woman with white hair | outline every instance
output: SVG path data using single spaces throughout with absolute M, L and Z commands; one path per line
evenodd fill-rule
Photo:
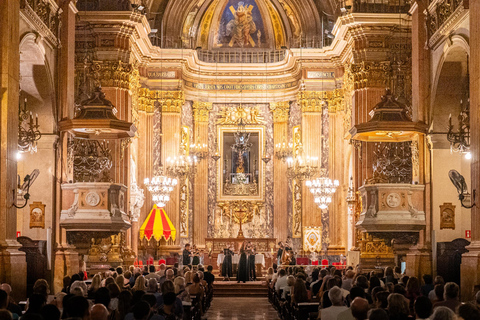
M 181 277 L 177 277 L 174 281 L 175 293 L 180 300 L 189 302 L 191 300 L 190 297 L 189 293 L 186 291 L 185 284 L 185 278 Z
M 337 320 L 338 314 L 348 309 L 345 305 L 342 290 L 337 286 L 333 286 L 328 292 L 328 296 L 332 304 L 332 306 L 323 309 L 319 308 L 318 319 L 327 320 Z
M 455 314 L 450 308 L 442 306 L 438 306 L 440 307 L 435 308 L 433 313 L 431 317 L 430 316 L 430 320 L 454 320 L 455 318 Z

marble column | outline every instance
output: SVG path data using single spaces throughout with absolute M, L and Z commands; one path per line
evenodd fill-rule
M 274 222 L 274 237 L 279 241 L 286 241 L 288 234 L 288 197 L 287 192 L 289 192 L 287 174 L 287 166 L 285 161 L 273 157 L 274 164 L 273 168 L 274 174 Z M 271 103 L 269 108 L 272 110 L 274 123 L 273 125 L 274 145 L 285 143 L 288 144 L 288 128 L 289 110 L 290 108 L 288 100 L 287 102 Z
M 73 180 L 73 172 L 72 168 L 68 168 L 68 151 L 67 144 L 69 133 L 64 132 L 60 134 L 60 156 L 57 157 L 57 167 L 56 176 L 60 178 L 56 180 L 56 207 L 54 221 L 54 231 L 55 240 L 53 269 L 54 275 L 53 292 L 59 292 L 63 287 L 63 278 L 67 275 L 71 275 L 78 272 L 79 268 L 78 261 L 78 254 L 73 247 L 68 245 L 66 237 L 66 231 L 59 225 L 62 206 L 62 195 L 61 184 Z M 59 119 L 73 118 L 74 114 L 74 89 L 75 67 L 75 25 L 77 10 L 73 1 L 64 1 L 61 8 L 63 12 L 60 17 L 62 26 L 60 36 L 60 40 L 62 44 L 62 49 L 58 52 L 59 56 L 58 77 L 59 84 L 58 99 Z
M 471 173 L 472 189 L 477 195 L 475 200 L 476 204 L 471 211 L 471 244 L 467 247 L 468 252 L 462 255 L 461 274 L 461 297 L 462 301 L 468 301 L 473 299 L 473 286 L 480 282 L 480 203 L 479 199 L 480 189 L 480 129 L 479 125 L 480 121 L 480 24 L 480 1 L 469 1 L 470 41 L 470 113 L 471 151 L 472 155 L 471 166 Z
M 199 246 L 204 246 L 208 230 L 208 197 L 206 196 L 208 193 L 208 162 L 209 154 L 206 159 L 200 160 L 197 166 L 197 173 L 194 182 L 194 195 L 193 199 L 194 203 L 194 210 L 193 225 L 188 227 L 193 228 L 193 243 Z M 204 102 L 193 102 L 194 122 L 194 128 L 195 134 L 198 134 L 194 143 L 202 145 L 204 144 L 208 144 L 208 129 L 209 113 L 212 108 L 212 103 Z
M 19 65 L 20 61 L 19 46 L 19 15 L 20 9 L 18 0 L 1 0 L 0 5 L 0 89 L 0 102 L 1 106 L 0 115 L 0 203 L 1 209 L 0 214 L 0 281 L 11 284 L 16 299 L 24 298 L 26 293 L 26 264 L 25 253 L 17 250 L 21 246 L 16 240 L 16 208 L 12 206 L 15 194 L 17 178 L 17 166 L 16 159 L 18 136 L 19 75 Z

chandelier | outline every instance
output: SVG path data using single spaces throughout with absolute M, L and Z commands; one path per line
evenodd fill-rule
M 180 156 L 172 158 L 167 158 L 167 167 L 166 171 L 168 176 L 171 176 L 177 178 L 193 177 L 196 173 L 197 168 L 196 166 L 198 162 L 198 158 L 195 156 L 180 155 Z
M 157 206 L 161 208 L 166 206 L 166 204 L 170 199 L 170 194 L 173 190 L 177 183 L 177 179 L 168 177 L 163 175 L 161 171 L 159 175 L 155 176 L 151 179 L 147 178 L 144 180 L 144 184 L 147 188 L 147 189 L 152 195 L 152 199 L 157 205 Z
M 238 154 L 242 154 L 249 151 L 253 144 L 249 142 L 250 136 L 251 133 L 245 131 L 245 124 L 242 117 L 239 119 L 237 131 L 234 133 L 234 137 L 235 143 L 231 146 L 232 150 L 238 153 Z
M 317 173 L 318 169 L 318 157 L 314 157 L 304 156 L 303 152 L 303 148 L 301 144 L 297 148 L 297 155 L 286 158 L 287 168 L 287 176 L 289 179 L 302 181 L 313 177 Z
M 331 179 L 325 177 L 321 177 L 311 181 L 310 180 L 306 181 L 306 185 L 314 197 L 314 202 L 318 205 L 320 209 L 325 210 L 332 201 L 332 197 L 336 190 L 339 185 L 339 181 L 337 180 L 332 181 Z
M 287 159 L 292 157 L 293 151 L 292 152 L 293 145 L 291 142 L 287 144 L 286 141 L 285 136 L 282 143 L 280 143 L 276 144 L 275 149 L 275 156 L 276 158 L 285 162 Z
M 208 154 L 208 148 L 207 144 L 201 144 L 197 142 L 190 145 L 189 153 L 197 159 L 200 160 L 202 160 L 206 158 Z
M 458 117 L 459 127 L 458 131 L 454 133 L 454 127 L 452 123 L 452 118 L 450 113 L 449 117 L 449 121 L 448 128 L 447 139 L 450 143 L 450 148 L 451 152 L 456 152 L 469 154 L 470 150 L 470 105 L 468 97 L 466 100 L 461 100 L 461 111 Z
M 41 134 L 39 130 L 38 118 L 38 114 L 35 115 L 35 125 L 34 123 L 34 119 L 32 111 L 27 111 L 27 98 L 25 98 L 23 108 L 19 105 L 19 114 L 18 137 L 18 148 L 20 152 L 29 152 L 33 154 L 37 152 L 37 141 L 41 138 Z

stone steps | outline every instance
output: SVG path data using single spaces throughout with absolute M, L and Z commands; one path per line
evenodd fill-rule
M 264 281 L 255 281 L 243 283 L 238 283 L 235 281 L 214 281 L 214 296 L 217 297 L 267 297 L 268 291 Z

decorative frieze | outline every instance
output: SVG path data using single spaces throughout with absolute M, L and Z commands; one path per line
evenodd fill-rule
M 208 122 L 209 116 L 209 114 L 212 109 L 212 103 L 210 102 L 201 102 L 195 101 L 193 104 L 193 111 L 194 121 L 197 122 Z
M 59 20 L 59 14 L 58 6 L 54 0 L 21 0 L 20 5 L 21 11 L 30 22 L 36 26 L 35 30 L 40 33 L 41 36 L 49 40 L 52 44 L 57 45 L 58 41 L 57 36 L 58 32 Z
M 139 108 L 140 111 L 144 111 L 150 113 L 154 113 L 154 106 L 155 102 L 159 102 L 162 108 L 162 112 L 169 113 L 180 113 L 185 100 L 184 91 L 169 91 L 151 90 L 147 88 L 141 88 L 138 90 Z
M 270 103 L 270 110 L 272 111 L 273 117 L 273 121 L 276 123 L 284 122 L 288 122 L 289 117 L 290 105 L 289 101 L 284 101 L 282 102 L 274 102 Z
M 353 79 L 354 89 L 361 89 L 367 87 L 384 87 L 388 82 L 390 75 L 391 70 L 389 61 L 377 62 L 364 62 L 366 61 L 358 63 L 349 65 L 349 70 L 347 71 Z
M 238 105 L 240 106 L 229 107 L 231 106 L 221 107 L 217 124 L 226 125 L 237 125 L 242 118 L 244 125 L 264 124 L 264 120 L 261 114 L 259 106 L 246 106 Z

